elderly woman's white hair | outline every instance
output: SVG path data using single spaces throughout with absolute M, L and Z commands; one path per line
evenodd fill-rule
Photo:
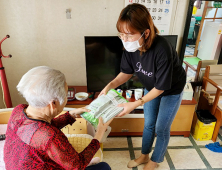
M 66 96 L 67 96 L 65 88 L 65 84 L 66 80 L 64 74 L 59 71 L 46 66 L 37 66 L 39 67 L 35 67 L 30 70 L 25 74 L 24 74 L 19 83 L 17 86 L 17 90 L 21 93 L 26 100 L 32 107 L 38 107 L 36 108 L 45 107 L 53 100 L 58 100 L 61 104 L 63 103 Z

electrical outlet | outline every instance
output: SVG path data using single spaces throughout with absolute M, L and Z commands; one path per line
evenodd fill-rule
M 71 19 L 71 9 L 66 9 L 66 17 L 67 19 Z

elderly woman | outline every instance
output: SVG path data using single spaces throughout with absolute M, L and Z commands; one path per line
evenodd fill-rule
M 9 120 L 6 135 L 6 139 L 4 149 L 4 155 L 5 167 L 10 170 L 17 169 L 27 170 L 34 169 L 48 169 L 46 170 L 54 169 L 81 170 L 85 169 L 90 170 L 107 170 L 112 169 L 104 162 L 87 167 L 94 155 L 100 147 L 99 143 L 110 122 L 103 124 L 102 119 L 100 119 L 97 131 L 91 143 L 80 153 L 76 152 L 64 134 L 59 130 L 68 124 L 72 125 L 80 114 L 88 110 L 84 108 L 75 109 L 60 116 L 55 118 L 63 109 L 67 101 L 68 86 L 67 86 L 64 74 L 57 70 L 44 66 L 39 66 L 28 71 L 22 78 L 17 86 L 18 91 L 23 95 L 29 105 L 21 104 L 15 107 Z

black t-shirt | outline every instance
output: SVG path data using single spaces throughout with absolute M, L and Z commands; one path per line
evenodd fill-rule
M 165 90 L 161 95 L 162 96 L 178 94 L 182 92 L 186 82 L 186 75 L 185 71 L 179 62 L 179 58 L 178 58 L 176 50 L 172 46 L 164 37 L 157 35 L 152 45 L 146 52 L 141 55 L 139 49 L 135 52 L 128 52 L 124 50 L 121 63 L 121 72 L 128 74 L 132 74 L 135 73 L 138 78 L 145 88 L 149 91 L 154 87 L 159 90 Z

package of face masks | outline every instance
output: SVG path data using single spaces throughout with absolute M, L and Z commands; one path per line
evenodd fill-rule
M 103 122 L 105 123 L 123 111 L 124 108 L 122 107 L 118 107 L 118 104 L 125 103 L 129 102 L 123 97 L 117 91 L 113 89 L 112 89 L 105 95 L 103 94 L 91 102 L 87 107 L 90 111 L 91 112 L 85 112 L 80 116 L 83 118 L 93 125 L 96 129 L 99 122 L 99 117 L 101 117 L 103 118 Z

